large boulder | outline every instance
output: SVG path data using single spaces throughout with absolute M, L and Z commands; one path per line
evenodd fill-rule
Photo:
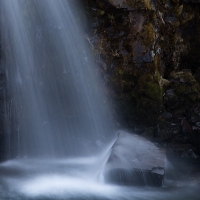
M 162 186 L 165 170 L 165 161 L 166 157 L 165 150 L 157 147 L 153 143 L 149 141 L 144 138 L 137 135 L 127 133 L 123 131 L 119 131 L 117 137 L 117 138 L 112 147 L 110 151 L 110 154 L 104 170 L 104 177 L 106 182 L 117 184 L 128 185 L 139 185 L 158 186 Z

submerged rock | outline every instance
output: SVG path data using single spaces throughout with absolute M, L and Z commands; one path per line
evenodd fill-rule
M 105 166 L 104 172 L 105 180 L 106 182 L 124 185 L 139 185 L 158 186 L 162 186 L 162 184 L 165 172 L 165 159 L 166 157 L 165 150 L 157 147 L 151 142 L 137 135 L 130 134 L 123 131 L 120 131 L 116 140 L 111 149 L 109 158 Z

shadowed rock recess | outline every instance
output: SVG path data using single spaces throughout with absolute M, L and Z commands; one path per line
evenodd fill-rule
M 200 63 L 199 55 L 200 51 L 200 2 L 193 0 L 160 0 L 156 1 L 152 0 L 104 0 L 98 1 L 90 0 L 86 0 L 85 3 L 90 21 L 89 25 L 92 30 L 86 37 L 94 52 L 107 89 L 106 93 L 110 100 L 113 107 L 113 113 L 119 121 L 119 127 L 125 127 L 130 130 L 145 136 L 153 138 L 157 137 L 167 142 L 170 150 L 177 153 L 181 156 L 186 155 L 189 150 L 193 151 L 195 155 L 199 154 L 200 146 Z

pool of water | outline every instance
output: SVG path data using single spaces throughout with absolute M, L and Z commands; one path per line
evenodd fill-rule
M 170 200 L 184 200 L 188 199 L 193 200 L 200 200 L 200 186 L 196 184 L 196 182 L 187 181 L 179 179 L 180 180 L 171 179 L 165 180 L 164 186 L 160 188 L 142 187 L 132 187 L 113 185 L 104 183 L 100 161 L 96 156 L 91 158 L 79 158 L 69 159 L 51 160 L 27 159 L 29 158 L 11 160 L 0 164 L 0 199 L 3 200 L 78 200 Z

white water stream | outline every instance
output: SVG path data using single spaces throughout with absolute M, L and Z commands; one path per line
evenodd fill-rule
M 7 87 L 6 93 L 7 97 L 6 103 L 7 123 L 7 147 L 8 156 L 12 157 L 16 155 L 20 157 L 28 156 L 35 157 L 66 157 L 66 155 L 87 155 L 101 150 L 101 146 L 107 142 L 113 137 L 112 130 L 112 121 L 100 78 L 100 73 L 94 63 L 90 47 L 84 38 L 85 33 L 81 30 L 81 25 L 77 23 L 81 11 L 74 8 L 73 1 L 65 0 L 1 0 L 2 41 L 5 55 L 4 58 L 4 66 L 6 71 Z
M 146 187 L 140 188 L 111 185 L 104 182 L 102 171 L 107 160 L 112 143 L 108 145 L 113 137 L 113 124 L 106 98 L 103 94 L 103 90 L 98 71 L 94 64 L 88 45 L 83 39 L 84 35 L 77 22 L 79 12 L 74 9 L 70 0 L 0 0 L 2 42 L 4 53 L 3 64 L 5 68 L 7 81 L 6 98 L 7 155 L 10 160 L 0 164 L 0 200 L 82 200 L 104 200 L 168 200 L 199 199 L 198 190 L 195 185 L 182 184 L 174 186 L 166 186 L 162 188 L 150 188 Z

